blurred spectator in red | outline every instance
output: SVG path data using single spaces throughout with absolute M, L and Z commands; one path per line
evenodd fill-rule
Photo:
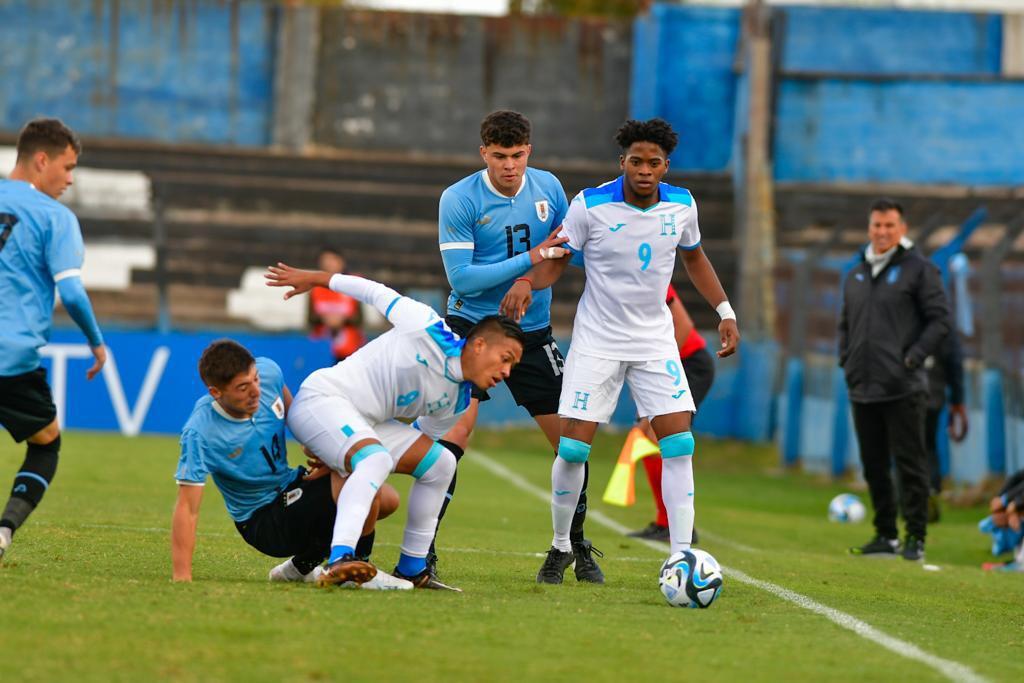
M 366 339 L 362 329 L 362 316 L 359 302 L 351 297 L 319 286 L 311 291 L 310 299 L 310 320 L 313 327 L 314 336 L 320 338 L 327 337 L 331 338 L 331 350 L 335 361 L 342 361 L 366 343 Z M 318 265 L 320 269 L 330 273 L 346 273 L 346 265 L 343 255 L 335 249 L 324 247 L 318 258 Z

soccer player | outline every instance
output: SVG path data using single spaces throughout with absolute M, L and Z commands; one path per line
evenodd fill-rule
M 199 361 L 199 373 L 209 392 L 197 401 L 181 435 L 181 453 L 176 474 L 179 492 L 172 520 L 171 549 L 174 581 L 191 581 L 196 531 L 204 484 L 211 475 L 240 534 L 246 542 L 264 554 L 275 557 L 295 556 L 270 570 L 270 581 L 317 581 L 328 553 L 336 511 L 335 502 L 344 480 L 317 466 L 309 475 L 303 467 L 289 467 L 286 451 L 285 418 L 293 400 L 278 365 L 268 358 L 256 358 L 239 343 L 224 338 L 206 347 Z M 364 521 L 357 553 L 367 559 L 372 549 L 374 522 L 398 509 L 398 494 L 386 484 L 377 495 Z M 361 587 L 368 589 L 412 589 L 412 584 L 380 572 Z
M 302 384 L 287 418 L 290 429 L 323 463 L 349 478 L 338 497 L 338 510 L 327 571 L 320 579 L 321 583 L 362 582 L 372 578 L 377 570 L 371 563 L 357 559 L 355 544 L 372 499 L 391 471 L 414 476 L 408 499 L 408 517 L 395 576 L 409 580 L 419 588 L 458 590 L 439 582 L 428 569 L 426 559 L 436 528 L 439 514 L 462 449 L 457 443 L 437 441 L 451 430 L 469 406 L 471 384 L 488 389 L 505 379 L 523 355 L 524 334 L 516 322 L 496 316 L 484 318 L 460 340 L 432 309 L 374 281 L 348 275 L 299 270 L 280 264 L 267 273 L 268 285 L 292 287 L 286 298 L 322 285 L 376 307 L 394 327 L 339 364 L 314 372 Z M 416 427 L 399 422 L 395 418 L 415 419 Z
M 711 387 L 714 377 L 714 363 L 706 348 L 706 341 L 697 331 L 685 307 L 670 283 L 665 302 L 672 316 L 675 339 L 682 368 L 696 408 L 698 409 Z M 668 514 L 662 494 L 662 462 L 660 458 L 648 457 L 642 460 L 656 506 L 656 518 L 643 529 L 627 534 L 632 537 L 669 542 Z M 648 420 L 644 418 L 639 421 L 638 426 L 647 438 L 653 441 L 657 439 Z M 697 531 L 695 527 L 692 532 L 692 543 L 697 544 Z
M 733 354 L 740 340 L 735 316 L 713 268 L 701 248 L 696 204 L 690 192 L 661 182 L 679 138 L 667 122 L 660 119 L 626 121 L 616 134 L 623 176 L 600 187 L 582 190 L 573 200 L 562 226 L 569 250 L 583 253 L 587 281 L 577 311 L 559 406 L 561 437 L 552 473 L 553 542 L 536 580 L 542 583 L 561 583 L 565 569 L 574 561 L 568 534 L 597 425 L 609 421 L 624 381 L 628 383 L 641 417 L 649 418 L 660 448 L 663 462 L 662 490 L 667 509 L 672 553 L 690 548 L 694 518 L 693 439 L 690 428 L 695 405 L 679 360 L 670 312 L 663 302 L 679 250 L 691 282 L 720 315 L 721 357 Z M 530 304 L 532 290 L 549 288 L 564 271 L 568 258 L 544 262 L 511 287 L 500 308 L 515 317 Z
M 17 442 L 28 441 L 25 460 L 15 477 L 11 493 L 0 519 L 0 558 L 8 551 L 15 531 L 20 528 L 42 499 L 55 474 L 61 442 L 60 431 L 45 369 L 41 367 L 39 349 L 47 343 L 51 331 L 55 286 L 68 313 L 85 334 L 95 360 L 85 375 L 91 380 L 100 372 L 108 355 L 81 277 L 84 248 L 79 222 L 71 211 L 55 200 L 70 186 L 81 148 L 79 138 L 57 119 L 36 119 L 27 123 L 18 136 L 16 164 L 7 181 L 0 181 L 0 347 L 0 422 Z
M 524 115 L 511 111 L 495 111 L 482 120 L 480 152 L 486 167 L 447 188 L 439 201 L 439 241 L 441 254 L 452 291 L 448 301 L 446 321 L 453 331 L 462 336 L 483 317 L 496 314 L 501 300 L 515 279 L 543 260 L 564 255 L 564 237 L 547 236 L 562 223 L 568 205 L 562 186 L 551 173 L 529 167 L 531 125 Z M 559 442 L 558 400 L 562 384 L 563 358 L 552 335 L 550 323 L 551 291 L 546 288 L 539 290 L 519 321 L 527 336 L 522 361 L 507 380 L 513 399 L 535 419 L 554 450 Z M 597 552 L 584 537 L 587 472 L 585 465 L 584 482 L 570 531 L 577 580 L 603 583 L 603 573 L 591 554 Z M 459 425 L 467 439 L 475 424 L 479 402 L 489 398 L 485 388 L 476 387 L 468 415 Z M 453 476 L 449 497 L 454 496 L 456 480 Z

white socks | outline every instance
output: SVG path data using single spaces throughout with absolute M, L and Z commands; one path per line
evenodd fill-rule
M 662 494 L 668 515 L 670 535 L 671 553 L 690 549 L 694 524 L 694 489 L 693 460 L 692 456 L 663 458 Z
M 337 510 L 331 548 L 339 546 L 355 547 L 360 537 L 374 498 L 390 472 L 392 467 L 392 456 L 380 445 L 371 445 L 365 447 L 353 456 L 353 460 L 368 450 L 372 451 L 359 459 L 341 490 L 337 502 Z
M 554 532 L 552 546 L 561 551 L 566 552 L 572 551 L 569 537 L 572 520 L 578 503 L 584 480 L 584 462 L 569 462 L 561 457 L 555 457 L 552 469 L 552 500 L 551 507 L 553 528 Z
M 407 518 L 401 550 L 404 555 L 421 558 L 427 555 L 437 527 L 439 513 L 452 478 L 456 470 L 457 461 L 450 451 L 438 446 L 439 455 L 426 469 L 413 484 L 408 495 L 407 508 Z

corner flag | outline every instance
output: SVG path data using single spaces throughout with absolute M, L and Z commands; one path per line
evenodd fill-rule
M 634 427 L 630 430 L 603 496 L 603 501 L 610 504 L 621 506 L 632 506 L 635 502 L 635 473 L 636 463 L 644 458 L 661 453 L 658 446 L 647 438 L 639 428 Z

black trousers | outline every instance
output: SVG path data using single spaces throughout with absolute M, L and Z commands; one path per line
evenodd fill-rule
M 924 394 L 920 393 L 896 400 L 873 403 L 852 403 L 854 423 L 857 434 L 865 480 L 867 481 L 875 513 L 874 524 L 877 533 L 887 538 L 898 538 L 897 521 L 898 506 L 902 506 L 907 533 L 923 539 L 926 534 L 929 472 L 924 433 L 926 407 Z M 895 463 L 900 496 L 898 502 L 892 476 L 893 462 Z
M 925 440 L 929 466 L 929 480 L 932 493 L 937 494 L 942 491 L 942 484 L 941 465 L 938 450 L 938 424 L 942 408 L 935 409 L 930 407 L 926 409 L 925 426 Z

